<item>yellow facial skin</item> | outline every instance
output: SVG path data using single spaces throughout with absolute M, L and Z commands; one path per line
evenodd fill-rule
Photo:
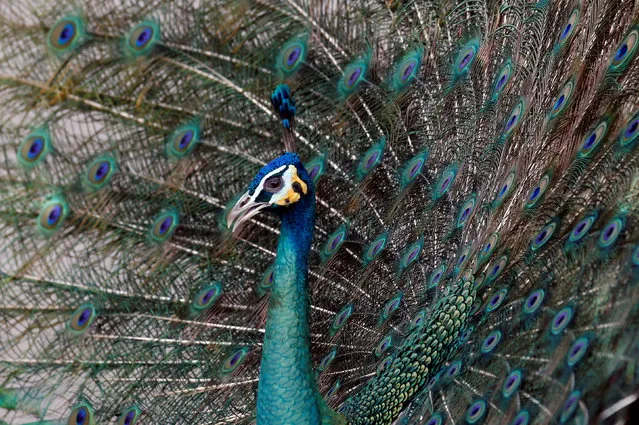
M 285 180 L 285 187 L 283 191 L 284 192 L 274 203 L 278 205 L 283 206 L 289 205 L 296 202 L 301 198 L 301 194 L 293 189 L 294 184 L 297 183 L 301 188 L 303 194 L 307 194 L 308 190 L 306 183 L 299 178 L 296 167 L 290 164 L 286 173 L 284 173 L 283 177 Z

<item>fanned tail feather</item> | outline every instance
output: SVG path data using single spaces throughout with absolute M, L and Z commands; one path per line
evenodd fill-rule
M 317 223 L 310 261 L 311 343 L 318 389 L 330 407 L 345 414 L 350 423 L 471 424 L 585 423 L 624 417 L 638 386 L 639 254 L 637 225 L 639 209 L 638 18 L 635 4 L 627 0 L 602 2 L 295 2 L 91 1 L 63 4 L 31 0 L 0 5 L 0 325 L 0 418 L 9 423 L 172 423 L 253 423 L 266 307 L 279 232 L 276 217 L 257 215 L 235 241 L 226 226 L 226 212 L 258 168 L 282 152 L 280 123 L 269 102 L 270 91 L 283 82 L 295 93 L 296 120 L 289 129 L 317 189 Z

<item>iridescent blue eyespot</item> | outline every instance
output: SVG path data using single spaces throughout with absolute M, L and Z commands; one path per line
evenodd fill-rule
M 572 11 L 572 12 L 559 38 L 558 47 L 563 46 L 574 34 L 576 28 L 579 22 L 580 14 L 580 10 L 577 8 Z
M 458 360 L 451 362 L 446 372 L 446 376 L 449 378 L 453 378 L 461 373 L 462 367 L 462 362 Z
M 511 423 L 510 425 L 528 425 L 530 420 L 530 415 L 528 411 L 526 410 L 521 410 L 515 417 Z
M 537 186 L 531 192 L 528 198 L 530 202 L 531 201 L 534 201 L 539 195 L 541 191 L 541 187 Z
M 403 270 L 415 262 L 419 257 L 424 242 L 423 238 L 421 238 L 409 246 L 405 251 L 400 262 L 400 268 Z
M 497 186 L 497 192 L 493 201 L 493 208 L 496 208 L 502 204 L 515 187 L 516 179 L 516 169 L 512 169 L 508 174 L 501 183 Z
M 472 403 L 469 407 L 467 411 L 465 416 L 466 422 L 472 425 L 479 422 L 484 416 L 486 412 L 487 408 L 486 402 L 480 399 Z
M 55 225 L 55 224 L 61 216 L 62 212 L 62 207 L 59 205 L 54 205 L 51 209 L 49 214 L 46 216 L 47 220 L 46 220 L 48 225 L 51 226 Z
M 346 85 L 350 87 L 354 85 L 358 80 L 363 71 L 363 67 L 356 67 L 352 70 L 351 70 L 347 77 Z
M 505 255 L 501 257 L 494 263 L 489 267 L 487 277 L 488 280 L 494 280 L 501 274 L 507 263 L 508 259 L 509 258 Z
M 110 170 L 110 164 L 107 162 L 101 162 L 96 168 L 96 169 L 92 176 L 96 182 L 100 182 L 101 181 L 106 177 Z
M 557 222 L 551 222 L 542 228 L 533 238 L 531 242 L 531 249 L 534 251 L 541 249 L 551 238 L 555 231 L 557 227 Z
M 122 413 L 118 418 L 117 425 L 134 425 L 141 414 L 141 410 L 136 406 L 131 406 Z
M 68 205 L 64 199 L 60 196 L 54 196 L 43 203 L 38 219 L 38 227 L 44 235 L 49 236 L 56 232 L 61 226 L 69 212 Z
M 592 226 L 595 222 L 597 215 L 595 214 L 590 214 L 581 220 L 574 226 L 569 235 L 568 243 L 575 243 L 581 240 L 588 232 Z
M 456 178 L 458 169 L 456 165 L 451 165 L 444 170 L 435 185 L 433 189 L 433 199 L 437 200 L 438 199 L 450 190 L 451 187 Z
M 388 319 L 399 307 L 403 298 L 403 293 L 400 292 L 394 297 L 387 302 L 382 309 L 380 316 L 379 323 L 380 325 Z
M 480 265 L 481 264 L 488 260 L 496 248 L 499 242 L 499 232 L 494 232 L 496 233 L 491 234 L 487 241 L 484 244 L 484 245 L 480 251 L 478 257 Z
M 221 282 L 216 282 L 212 284 L 205 287 L 198 292 L 192 304 L 192 309 L 198 313 L 210 308 L 221 295 L 223 291 L 223 287 Z
M 276 65 L 276 69 L 281 76 L 289 76 L 295 73 L 305 61 L 308 51 L 307 39 L 306 35 L 301 37 L 295 38 L 287 42 L 280 50 L 277 57 Z
M 464 268 L 470 256 L 471 245 L 468 245 L 461 251 L 457 259 L 457 262 L 455 268 L 455 274 L 459 274 Z
M 384 338 L 379 342 L 375 348 L 374 352 L 375 356 L 379 358 L 380 357 L 387 351 L 392 347 L 392 337 L 389 335 Z
M 364 260 L 365 264 L 367 264 L 374 260 L 385 248 L 387 243 L 388 238 L 387 234 L 384 233 L 375 238 L 368 247 L 365 252 L 364 256 Z
M 523 306 L 523 310 L 525 314 L 532 314 L 536 312 L 542 304 L 545 296 L 545 292 L 542 288 L 534 291 L 529 295 L 525 301 Z
M 572 76 L 565 84 L 556 99 L 552 107 L 549 116 L 550 120 L 551 119 L 555 118 L 565 110 L 569 104 L 574 90 L 575 84 L 575 80 Z
M 420 173 L 429 155 L 428 151 L 423 151 L 415 156 L 409 160 L 403 168 L 401 172 L 400 184 L 402 189 L 406 187 L 415 180 Z
M 402 72 L 401 73 L 401 81 L 405 83 L 410 78 L 417 66 L 417 62 L 416 60 L 412 60 L 406 64 L 403 68 Z
M 602 230 L 598 239 L 598 244 L 600 248 L 608 248 L 612 246 L 616 241 L 620 235 L 624 227 L 624 219 L 621 217 L 615 217 L 606 224 Z
M 169 157 L 182 158 L 192 152 L 200 140 L 201 134 L 200 126 L 198 122 L 188 123 L 177 128 L 170 136 L 166 146 L 166 152 Z
M 495 330 L 488 335 L 484 340 L 481 347 L 481 352 L 485 354 L 492 352 L 498 345 L 502 338 L 502 334 L 500 330 Z
M 489 313 L 495 310 L 502 304 L 506 297 L 507 293 L 508 292 L 506 288 L 503 288 L 498 291 L 490 298 L 488 303 L 486 307 L 486 312 Z
M 321 372 L 327 369 L 333 361 L 335 359 L 337 352 L 337 348 L 333 348 L 321 361 L 317 367 L 317 371 Z
M 506 378 L 502 386 L 502 393 L 505 398 L 511 397 L 517 390 L 520 386 L 523 379 L 523 373 L 519 370 L 513 370 Z
M 153 29 L 149 27 L 145 27 L 145 28 L 140 29 L 138 34 L 136 35 L 138 36 L 134 38 L 134 41 L 135 47 L 140 48 L 147 44 L 149 42 L 152 37 L 153 31 Z
M 222 373 L 227 374 L 231 373 L 237 369 L 243 362 L 249 350 L 247 347 L 243 347 L 230 354 L 226 359 L 222 365 Z
M 425 425 L 443 425 L 444 421 L 444 420 L 442 415 L 438 413 L 434 413 L 425 423 Z
M 386 138 L 384 137 L 377 143 L 370 148 L 368 150 L 363 156 L 360 161 L 358 165 L 357 171 L 358 179 L 361 180 L 365 178 L 377 165 L 381 163 L 386 143 Z
M 493 88 L 493 98 L 496 98 L 504 89 L 507 85 L 511 78 L 514 70 L 514 66 L 509 59 L 502 67 L 500 71 L 495 80 Z
M 128 35 L 126 44 L 125 44 L 127 53 L 136 56 L 151 52 L 159 40 L 160 38 L 160 29 L 158 24 L 154 22 L 143 22 L 134 27 Z
M 575 411 L 579 403 L 579 400 L 581 396 L 581 391 L 575 389 L 569 396 L 563 406 L 560 416 L 560 422 L 563 423 L 567 422 L 571 417 Z
M 447 264 L 443 263 L 438 266 L 438 267 L 434 269 L 429 278 L 429 282 L 428 287 L 430 289 L 436 286 L 440 281 L 446 270 L 446 265 Z
M 326 167 L 326 155 L 320 155 L 307 162 L 304 166 L 313 182 L 316 186 L 320 178 L 324 175 Z
M 622 149 L 626 149 L 627 150 L 633 147 L 639 139 L 639 113 L 635 113 L 627 122 L 619 138 L 619 143 Z
M 301 51 L 302 51 L 301 47 L 297 47 L 292 48 L 288 55 L 286 57 L 286 66 L 290 67 L 291 66 L 295 64 L 301 55 Z
M 42 137 L 36 137 L 31 139 L 25 157 L 30 160 L 36 159 L 43 151 L 45 144 Z
M 313 163 L 309 163 L 305 165 L 305 166 L 311 179 L 312 179 L 315 184 L 317 180 L 318 180 L 322 170 L 322 166 L 321 164 Z
M 402 90 L 415 80 L 421 66 L 423 54 L 423 48 L 420 48 L 407 52 L 400 60 L 395 67 L 393 73 L 390 77 L 389 84 L 393 91 L 398 92 Z
M 158 229 L 158 235 L 162 236 L 163 235 L 169 230 L 171 226 L 173 221 L 173 217 L 166 217 L 161 223 Z
M 18 150 L 18 163 L 24 168 L 28 170 L 43 162 L 51 148 L 50 136 L 48 130 L 45 128 L 33 132 L 20 143 Z
M 563 308 L 557 312 L 552 320 L 550 330 L 552 334 L 557 335 L 564 331 L 571 321 L 573 317 L 574 309 L 570 306 L 568 306 Z
M 106 186 L 110 181 L 117 170 L 117 164 L 115 158 L 110 154 L 106 154 L 97 158 L 91 162 L 88 168 L 83 181 L 85 188 L 91 191 L 96 191 Z
M 550 183 L 552 175 L 548 172 L 543 175 L 535 187 L 528 193 L 525 204 L 525 208 L 533 208 L 540 202 L 544 195 Z
M 514 106 L 506 121 L 503 137 L 508 137 L 518 126 L 525 111 L 526 106 L 524 100 L 522 99 Z
M 473 212 L 476 205 L 476 195 L 473 194 L 472 196 L 465 200 L 459 210 L 456 222 L 456 227 L 463 227 L 467 222 L 472 215 Z
M 339 330 L 345 326 L 348 320 L 352 314 L 354 310 L 354 303 L 350 303 L 343 307 L 339 313 L 336 314 L 333 320 L 330 333 L 332 338 Z
M 626 45 L 625 43 L 620 46 L 615 55 L 614 60 L 620 60 L 627 54 L 628 48 L 627 43 Z
M 322 250 L 321 254 L 324 261 L 325 261 L 338 251 L 338 250 L 346 239 L 348 233 L 349 227 L 345 224 L 343 224 L 328 238 Z
M 189 146 L 189 145 L 194 138 L 194 133 L 192 130 L 188 130 L 177 139 L 178 141 L 178 148 L 182 150 Z
M 596 150 L 600 143 L 605 137 L 608 131 L 609 125 L 609 119 L 606 117 L 599 122 L 592 131 L 585 136 L 579 149 L 578 154 L 579 157 L 584 158 L 589 156 Z
M 75 36 L 76 32 L 76 27 L 75 23 L 71 22 L 65 22 L 60 32 L 57 40 L 57 44 L 63 47 L 67 45 L 72 41 Z
M 84 403 L 75 407 L 71 412 L 67 421 L 67 425 L 92 425 L 94 422 L 93 414 L 93 410 L 88 404 Z
M 86 37 L 85 30 L 85 23 L 83 19 L 77 16 L 67 16 L 57 21 L 50 29 L 47 36 L 47 45 L 50 51 L 55 54 L 62 54 L 69 52 L 77 47 L 83 42 Z
M 411 329 L 413 329 L 419 327 L 424 324 L 424 320 L 426 315 L 425 311 L 419 311 L 419 312 L 415 314 L 415 315 L 411 321 Z
M 468 341 L 474 330 L 474 326 L 470 325 L 469 327 L 464 330 L 460 336 L 459 340 L 460 344 L 462 344 Z
M 465 44 L 465 45 L 459 52 L 454 63 L 453 76 L 458 77 L 467 72 L 470 68 L 476 58 L 480 46 L 479 43 L 479 39 L 472 39 Z
M 590 342 L 588 337 L 582 336 L 574 341 L 567 354 L 566 361 L 569 367 L 573 367 L 583 358 L 587 351 Z
M 609 70 L 613 72 L 620 72 L 624 71 L 631 61 L 637 51 L 639 35 L 639 28 L 635 26 L 631 30 L 621 43 L 620 43 L 610 64 Z
M 72 333 L 78 335 L 84 333 L 91 325 L 97 316 L 96 311 L 93 305 L 89 303 L 82 305 L 75 310 L 69 319 L 67 329 Z
M 343 99 L 354 93 L 364 80 L 367 72 L 370 57 L 368 52 L 364 56 L 355 60 L 345 67 L 341 78 L 338 84 L 338 92 Z
M 385 370 L 391 365 L 393 360 L 393 356 L 389 356 L 380 362 L 380 363 L 377 368 L 377 373 L 380 374 Z
M 158 215 L 152 224 L 149 230 L 149 237 L 153 242 L 160 243 L 165 241 L 173 234 L 179 223 L 179 216 L 176 210 L 166 210 Z

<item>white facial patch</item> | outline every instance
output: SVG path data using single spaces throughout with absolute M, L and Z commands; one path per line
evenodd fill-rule
M 264 177 L 260 182 L 254 192 L 252 196 L 249 198 L 251 202 L 256 202 L 256 198 L 259 196 L 263 189 L 265 181 L 269 178 L 279 173 L 287 167 L 288 166 L 284 165 L 272 171 L 266 175 Z

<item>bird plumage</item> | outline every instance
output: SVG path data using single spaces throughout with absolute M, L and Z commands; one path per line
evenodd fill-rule
M 639 255 L 637 223 L 639 186 L 638 12 L 632 0 L 564 1 L 355 2 L 126 0 L 52 2 L 31 0 L 0 3 L 0 325 L 0 421 L 12 424 L 253 423 L 256 419 L 260 359 L 276 270 L 279 216 L 255 214 L 235 236 L 228 229 L 227 216 L 258 171 L 283 153 L 282 126 L 288 149 L 294 140 L 316 194 L 314 237 L 308 254 L 309 340 L 314 383 L 327 405 L 353 423 L 504 424 L 581 423 L 625 420 L 638 390 Z M 283 82 L 292 88 L 294 120 L 271 105 L 271 92 Z

